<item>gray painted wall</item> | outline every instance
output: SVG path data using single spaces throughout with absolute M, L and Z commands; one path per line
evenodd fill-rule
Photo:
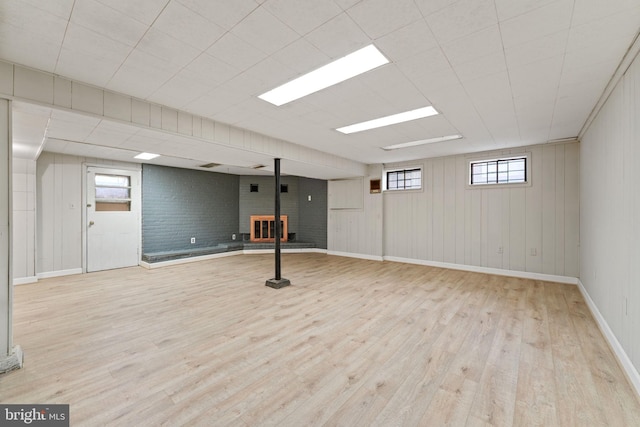
M 238 232 L 238 176 L 152 165 L 143 165 L 142 177 L 142 221 L 143 253 L 149 253 L 215 246 L 220 243 L 231 241 L 231 235 Z M 190 244 L 190 237 L 196 237 L 196 244 Z
M 299 224 L 296 238 L 299 241 L 315 243 L 318 248 L 327 249 L 327 181 L 300 177 L 298 180 L 298 210 Z M 311 195 L 311 201 L 308 200 Z

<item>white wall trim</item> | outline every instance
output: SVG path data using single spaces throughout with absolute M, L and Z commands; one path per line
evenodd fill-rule
M 367 254 L 362 254 L 346 252 L 336 251 L 327 251 L 327 254 L 330 255 L 346 257 L 362 259 L 369 260 L 378 261 L 382 261 L 384 260 L 382 256 L 371 255 Z
M 70 275 L 82 274 L 84 269 L 80 268 L 74 268 L 76 269 L 71 269 L 55 271 L 45 272 L 39 273 L 38 272 L 36 277 L 39 279 L 42 279 L 58 277 Z
M 35 283 L 39 280 L 37 276 L 30 276 L 28 277 L 14 278 L 13 281 L 13 285 L 21 285 Z
M 639 397 L 640 395 L 640 374 L 631 361 L 627 354 L 590 296 L 581 281 L 578 279 L 577 285 L 589 308 L 598 326 L 614 353 L 627 378 L 636 392 Z
M 505 276 L 529 279 L 576 285 L 578 283 L 578 279 L 574 277 L 553 275 L 539 273 L 510 270 L 486 267 L 466 265 L 451 263 L 414 259 L 388 256 L 384 256 L 384 260 L 389 261 L 406 263 L 458 270 Z

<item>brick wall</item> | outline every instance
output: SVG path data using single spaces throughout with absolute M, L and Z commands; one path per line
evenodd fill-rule
M 274 176 L 240 176 L 239 199 L 239 228 L 241 233 L 250 233 L 250 215 L 273 215 L 275 207 L 274 204 L 275 197 Z M 286 176 L 281 176 L 281 184 L 286 184 L 288 187 L 288 193 L 281 193 L 281 215 L 288 215 L 288 233 L 298 233 L 298 177 Z M 258 184 L 258 192 L 250 192 L 250 184 Z
M 238 217 L 238 190 L 239 176 L 151 165 L 143 165 L 142 174 L 142 221 L 143 253 L 149 253 L 189 249 L 214 246 L 219 243 L 231 241 L 231 235 L 239 232 Z M 190 244 L 191 236 L 196 238 L 196 244 Z
M 316 244 L 318 248 L 327 249 L 327 181 L 300 177 L 298 181 L 298 212 L 299 222 L 298 227 L 297 240 L 307 242 L 312 242 Z M 311 195 L 311 201 L 308 200 Z

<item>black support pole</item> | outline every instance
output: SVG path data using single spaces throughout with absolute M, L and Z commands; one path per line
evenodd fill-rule
M 281 277 L 281 237 L 282 230 L 280 218 L 281 217 L 280 210 L 280 196 L 281 192 L 280 175 L 280 158 L 275 158 L 274 163 L 275 189 L 275 213 L 274 217 L 275 259 L 275 278 L 266 281 L 266 286 L 278 289 L 290 285 L 290 281 Z
M 275 280 L 281 280 L 281 237 L 281 223 L 280 219 L 281 215 L 280 210 L 281 196 L 280 171 L 280 159 L 276 158 L 274 161 L 275 191 L 275 262 Z

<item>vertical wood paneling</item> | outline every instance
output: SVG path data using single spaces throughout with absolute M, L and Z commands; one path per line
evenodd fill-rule
M 445 189 L 444 170 L 444 158 L 434 159 L 433 165 L 432 176 L 433 187 L 432 185 L 432 219 L 433 229 L 432 233 L 433 237 L 433 250 L 432 259 L 440 262 L 444 261 L 444 241 L 445 225 L 444 221 L 445 199 L 444 193 Z
M 456 241 L 457 237 L 456 222 L 458 211 L 456 204 L 456 161 L 455 157 L 447 157 L 444 162 L 444 167 L 443 176 L 444 182 L 443 186 L 444 190 L 443 214 L 444 218 L 443 231 L 443 261 L 449 263 L 456 263 Z
M 568 169 L 565 178 L 566 199 L 565 206 L 567 213 L 576 210 L 579 202 L 580 214 L 579 242 L 580 246 L 579 272 L 581 281 L 602 316 L 636 369 L 640 370 L 640 278 L 640 207 L 640 166 L 640 127 L 637 120 L 640 115 L 640 59 L 636 58 L 608 98 L 582 139 L 578 161 L 581 169 L 579 200 L 569 195 L 570 188 L 576 185 L 577 178 Z M 568 270 L 579 263 L 571 258 L 570 248 L 575 243 L 577 232 L 574 225 L 567 222 L 565 226 L 566 265 Z M 565 164 L 569 165 L 575 161 L 567 146 Z
M 569 276 L 578 277 L 579 273 L 579 254 L 580 232 L 580 149 L 579 144 L 568 144 L 565 148 L 565 224 L 564 230 L 565 242 L 565 275 Z
M 526 271 L 526 190 L 523 188 L 510 189 L 510 198 L 509 227 L 510 231 L 509 238 L 509 265 L 507 269 L 519 271 Z
M 487 232 L 486 243 L 487 261 L 486 266 L 494 268 L 503 268 L 502 263 L 502 255 L 499 251 L 499 248 L 502 247 L 503 217 L 503 200 L 502 202 L 503 191 L 499 189 L 496 190 L 486 191 L 487 207 Z
M 469 225 L 470 223 L 470 233 L 471 265 L 480 266 L 482 265 L 482 227 L 483 223 L 482 212 L 482 196 L 483 190 L 478 191 L 470 191 L 471 195 L 470 214 Z
M 542 204 L 541 208 L 542 212 L 542 243 L 540 256 L 542 265 L 540 271 L 556 272 L 556 256 L 555 252 L 556 244 L 555 240 L 556 230 L 556 173 L 555 161 L 556 155 L 556 146 L 543 146 L 542 151 Z
M 555 242 L 555 269 L 553 274 L 560 275 L 565 275 L 565 221 L 565 145 L 557 145 L 555 152 L 555 217 L 555 232 L 554 236 Z
M 379 230 L 380 252 L 386 256 L 552 274 L 577 276 L 577 229 L 567 230 L 566 224 L 578 224 L 579 204 L 578 186 L 579 168 L 578 142 L 561 145 L 543 145 L 483 153 L 488 157 L 531 152 L 533 184 L 522 187 L 468 188 L 468 158 L 462 155 L 423 160 L 423 191 L 389 192 L 377 196 L 384 202 L 378 209 L 371 206 L 356 210 L 348 215 L 339 212 L 330 217 L 329 229 L 336 233 L 337 228 L 359 227 L 359 233 L 348 232 L 344 245 L 350 248 L 360 248 L 358 254 L 369 254 L 371 249 L 350 240 L 358 238 L 369 242 L 375 230 Z M 392 166 L 412 167 L 418 164 L 414 161 Z M 329 250 L 344 251 L 344 246 L 337 247 L 329 243 Z M 565 242 L 575 239 L 576 246 L 569 246 Z M 360 226 L 361 222 L 370 223 L 365 229 Z M 339 238 L 335 236 L 329 241 L 338 242 Z M 347 219 L 359 218 L 350 224 Z M 534 248 L 537 255 L 529 255 Z M 381 165 L 377 173 L 381 176 Z M 339 226 L 332 221 L 342 222 Z
M 501 260 L 502 264 L 501 268 L 510 269 L 510 255 L 511 251 L 510 240 L 510 227 L 511 197 L 511 190 L 505 188 L 505 189 L 500 190 L 502 194 L 502 216 L 501 220 L 502 228 L 500 246 L 502 249 Z
M 542 164 L 544 160 L 542 156 L 542 149 L 538 146 L 531 150 L 532 161 L 531 159 L 532 186 L 526 189 L 526 211 L 525 215 L 526 239 L 526 271 L 541 273 L 542 232 L 542 185 L 543 181 L 542 172 Z M 535 250 L 535 254 L 531 253 Z
M 455 188 L 455 202 L 456 206 L 455 215 L 455 246 L 456 244 L 455 250 L 456 254 L 455 263 L 460 264 L 465 264 L 466 256 L 466 208 L 465 204 L 467 192 L 465 190 L 467 177 L 466 170 L 467 164 L 466 160 L 462 155 L 455 158 L 456 167 L 455 170 L 455 179 L 456 183 Z

